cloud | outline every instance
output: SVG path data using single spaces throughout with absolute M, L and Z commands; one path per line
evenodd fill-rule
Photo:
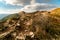
M 39 10 L 51 10 L 52 8 L 56 8 L 56 6 L 51 4 L 41 3 L 34 3 L 36 4 L 26 5 L 24 8 L 20 9 L 26 12 L 31 12 Z
M 1 0 L 0 0 L 1 3 L 3 1 Z
M 1 13 L 6 13 L 7 14 L 7 13 L 10 13 L 11 14 L 11 13 L 16 13 L 20 11 L 25 11 L 25 12 L 33 12 L 38 10 L 51 10 L 52 8 L 56 8 L 56 5 L 53 5 L 53 4 L 47 4 L 47 3 L 37 3 L 36 0 L 1 0 L 1 1 L 4 1 L 6 4 L 9 4 L 14 6 L 17 5 L 21 7 L 22 6 L 23 8 L 20 9 L 14 9 L 12 8 L 12 9 L 8 9 L 7 11 L 6 9 L 0 9 L 0 15 Z M 8 5 L 7 5 L 8 6 Z M 13 9 L 13 10 L 12 9 Z
M 56 6 L 51 4 L 41 3 L 36 3 L 28 5 L 27 5 L 20 9 L 0 9 L 0 14 L 11 14 L 21 12 L 19 11 L 31 12 L 42 10 L 44 11 L 45 10 L 50 10 L 54 8 L 56 8 Z
M 4 9 L 0 9 L 0 14 L 12 14 L 20 12 L 20 9 L 9 9 L 11 10 L 7 9 L 9 10 Z
M 3 0 L 8 4 L 14 5 L 18 5 L 22 6 L 30 4 L 36 1 L 34 0 Z

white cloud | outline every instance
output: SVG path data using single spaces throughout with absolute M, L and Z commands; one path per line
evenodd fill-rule
M 8 4 L 15 5 L 23 6 L 24 7 L 20 9 L 22 10 L 18 9 L 16 9 L 10 10 L 12 9 L 5 10 L 7 9 L 3 10 L 5 9 L 0 9 L 0 14 L 3 13 L 7 13 L 5 14 L 9 13 L 12 14 L 10 13 L 15 13 L 21 11 L 21 10 L 27 12 L 31 12 L 39 10 L 49 10 L 53 8 L 56 8 L 56 5 L 43 3 L 36 3 L 36 0 L 0 0 L 1 1 L 5 1 L 7 5 Z
M 30 12 L 32 12 L 42 10 L 51 10 L 52 8 L 56 8 L 56 6 L 54 5 L 42 3 L 35 3 L 33 4 L 27 5 L 20 9 L 9 9 L 11 10 L 7 9 L 9 10 L 4 9 L 0 9 L 0 14 L 8 14 L 17 13 L 21 11 Z
M 42 3 L 34 3 L 36 4 L 26 5 L 24 8 L 20 9 L 26 12 L 30 12 L 40 10 L 52 10 L 50 9 L 57 7 L 54 5 Z
M 6 10 L 2 9 L 0 9 L 0 14 L 11 14 L 20 12 L 20 9 L 18 9 L 8 10 L 4 9 Z
M 18 5 L 22 6 L 30 4 L 36 1 L 34 0 L 3 0 L 8 4 L 14 5 Z
M 36 0 L 31 0 L 30 4 L 35 4 L 36 2 Z
M 3 0 L 0 0 L 1 1 Z

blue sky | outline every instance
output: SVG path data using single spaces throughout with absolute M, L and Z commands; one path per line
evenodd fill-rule
M 37 2 L 42 3 L 40 2 L 47 3 L 51 3 L 56 4 L 60 4 L 60 0 L 37 0 Z
M 12 0 L 0 0 L 0 14 L 4 13 L 3 14 L 6 13 L 7 15 L 8 13 L 15 13 L 15 12 L 19 12 L 22 9 L 22 10 L 26 10 L 27 9 L 27 10 L 30 9 L 30 10 L 36 10 L 37 9 L 38 10 L 40 8 L 40 9 L 45 10 L 46 8 L 49 9 L 50 8 L 51 9 L 52 8 L 60 7 L 60 0 L 23 0 L 23 1 L 22 0 L 13 0 L 13 1 Z M 46 5 L 46 7 L 45 8 L 44 7 L 42 8 L 42 6 L 38 6 L 38 5 L 42 5 L 45 6 Z M 53 5 L 53 6 L 50 6 L 50 5 Z M 36 7 L 39 7 L 39 8 L 36 8 Z M 34 4 L 35 6 L 33 6 Z M 49 5 L 47 6 L 47 5 Z M 44 4 L 44 5 L 43 4 Z M 36 6 L 37 5 L 37 6 Z M 49 6 L 49 7 L 48 6 Z M 32 8 L 33 7 L 33 8 Z M 44 8 L 44 9 L 43 8 Z
M 0 2 L 0 8 L 5 9 L 18 9 L 22 7 L 23 6 L 19 6 L 8 4 L 7 4 L 4 2 Z

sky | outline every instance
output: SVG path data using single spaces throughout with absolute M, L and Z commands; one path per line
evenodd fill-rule
M 47 10 L 51 10 L 55 8 L 59 8 L 60 6 L 60 0 L 0 0 L 0 14 L 10 14 L 17 13 L 21 11 L 29 12 L 33 12 L 39 10 L 37 11 L 42 10 L 44 10 L 42 11 Z

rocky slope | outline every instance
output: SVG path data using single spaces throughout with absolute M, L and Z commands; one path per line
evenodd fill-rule
M 27 13 L 23 11 L 16 14 L 10 15 L 9 16 L 4 18 L 4 20 L 3 18 L 1 22 L 0 20 L 0 40 L 56 40 L 54 39 L 59 40 L 60 40 L 60 19 L 58 16 L 57 18 L 51 14 L 53 12 L 42 11 L 38 11 L 31 13 Z

